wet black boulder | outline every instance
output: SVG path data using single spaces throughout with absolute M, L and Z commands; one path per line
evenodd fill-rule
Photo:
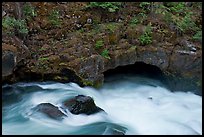
M 58 107 L 57 107 L 50 103 L 42 103 L 38 105 L 32 109 L 34 112 L 38 112 L 42 113 L 51 118 L 57 120 L 62 120 L 64 116 L 67 116 L 59 110 Z
M 72 114 L 86 114 L 88 115 L 98 113 L 96 112 L 104 111 L 104 110 L 96 106 L 96 104 L 95 104 L 93 99 L 89 96 L 79 95 L 67 100 L 63 102 L 64 107 L 68 109 Z

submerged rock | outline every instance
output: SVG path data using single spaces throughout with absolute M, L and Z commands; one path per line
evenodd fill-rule
M 51 118 L 57 120 L 62 120 L 64 115 L 65 117 L 66 115 L 61 112 L 58 108 L 59 107 L 57 107 L 50 103 L 42 103 L 38 105 L 32 109 L 34 112 L 38 112 L 42 113 Z
M 67 108 L 68 108 L 69 111 L 74 114 L 86 114 L 88 115 L 96 113 L 101 111 L 105 111 L 104 110 L 96 106 L 93 99 L 89 96 L 80 95 L 76 96 L 74 98 L 67 100 L 64 102 L 63 101 L 63 105 Z

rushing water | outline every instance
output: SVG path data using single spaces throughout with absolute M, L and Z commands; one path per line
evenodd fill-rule
M 5 85 L 2 87 L 3 91 L 2 98 L 3 102 L 2 115 L 2 134 L 53 134 L 57 135 L 62 134 L 90 134 L 101 134 L 103 135 L 110 134 L 114 131 L 124 132 L 126 134 L 140 134 L 144 135 L 151 134 L 162 134 L 166 135 L 171 134 L 202 134 L 202 97 L 189 92 L 171 92 L 168 90 L 158 81 L 142 77 L 132 76 L 123 76 L 119 77 L 109 78 L 101 89 L 96 90 L 96 89 L 89 87 L 81 87 L 74 83 L 69 83 L 65 84 L 53 82 L 33 83 L 19 83 L 12 85 Z M 103 109 L 106 113 L 102 112 L 91 115 L 75 115 L 67 112 L 68 117 L 61 121 L 56 121 L 42 115 L 30 115 L 31 111 L 31 108 L 41 103 L 49 102 L 56 106 L 60 107 L 65 99 L 79 95 L 79 94 L 91 96 L 94 100 L 97 106 Z

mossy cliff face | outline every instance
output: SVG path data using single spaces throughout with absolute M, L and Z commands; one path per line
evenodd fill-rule
M 8 30 L 2 30 L 3 35 L 2 40 L 2 75 L 3 83 L 9 82 L 10 83 L 21 81 L 38 81 L 53 80 L 63 82 L 75 82 L 81 85 L 88 85 L 98 87 L 102 85 L 104 80 L 104 72 L 110 69 L 114 69 L 118 66 L 123 66 L 133 64 L 136 62 L 142 62 L 159 67 L 170 80 L 181 78 L 175 83 L 177 84 L 185 80 L 194 87 L 198 86 L 201 90 L 202 72 L 202 41 L 191 39 L 195 33 L 191 30 L 184 32 L 181 35 L 178 30 L 175 30 L 175 26 L 165 21 L 167 17 L 162 14 L 154 14 L 149 11 L 145 12 L 138 2 L 126 3 L 122 3 L 122 6 L 116 12 L 109 12 L 108 10 L 99 8 L 85 8 L 90 3 L 84 2 L 57 3 L 49 2 L 36 2 L 34 3 L 28 3 L 32 7 L 34 7 L 36 14 L 28 19 L 25 16 L 29 33 L 24 36 L 19 35 L 18 33 L 8 34 Z M 15 17 L 15 12 L 16 8 L 14 3 L 3 3 L 2 7 L 5 14 L 2 13 L 3 20 L 8 17 Z M 202 22 L 200 11 L 195 11 L 196 14 L 193 19 L 198 27 Z M 176 86 L 171 83 L 169 84 L 176 88 L 172 90 L 182 90 L 182 85 Z M 185 91 L 190 88 L 186 85 Z M 21 3 L 22 8 L 26 3 Z

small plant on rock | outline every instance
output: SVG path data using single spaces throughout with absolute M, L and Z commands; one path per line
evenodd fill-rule
M 152 42 L 152 35 L 151 37 L 152 33 L 151 24 L 147 26 L 145 30 L 144 34 L 142 34 L 139 38 L 139 40 L 142 45 L 151 44 Z
M 197 32 L 193 37 L 194 40 L 200 40 L 201 42 L 202 38 L 202 31 L 197 31 Z
M 180 13 L 184 12 L 186 7 L 185 6 L 185 2 L 171 2 L 172 7 L 170 7 L 170 9 L 171 11 L 176 13 Z
M 54 10 L 50 13 L 49 17 L 48 17 L 51 24 L 57 27 L 61 25 L 61 22 L 59 18 L 60 16 L 60 14 L 58 10 Z
M 14 33 L 20 34 L 24 34 L 22 35 L 28 34 L 28 28 L 25 20 L 24 19 L 22 20 L 16 20 L 15 18 L 11 17 L 6 17 L 4 18 L 3 18 L 2 22 L 2 26 L 6 33 L 9 34 L 16 34 Z
M 121 2 L 90 2 L 88 6 L 87 4 L 87 8 L 99 7 L 105 9 L 106 9 L 110 12 L 116 12 L 119 8 L 121 6 Z
M 103 44 L 103 40 L 100 40 L 96 41 L 95 45 L 96 49 L 101 49 L 99 48 L 103 47 L 104 43 Z
M 133 24 L 131 25 L 136 24 L 140 23 L 140 22 L 137 16 L 136 16 L 132 18 L 130 22 L 130 24 Z
M 135 16 L 130 20 L 130 24 L 133 25 L 140 24 L 138 23 L 143 23 L 146 18 L 147 18 L 147 14 L 145 12 L 141 12 L 136 16 Z
M 102 51 L 101 56 L 102 56 L 107 59 L 111 59 L 109 55 L 109 51 L 106 49 Z
M 109 23 L 108 25 L 107 23 L 106 29 L 107 27 L 108 31 L 113 33 L 116 29 L 116 27 L 114 23 Z
M 176 24 L 180 31 L 185 32 L 189 30 L 192 31 L 196 32 L 198 29 L 198 28 L 195 23 L 192 19 L 191 16 L 193 15 L 192 12 L 190 12 L 186 14 L 181 20 L 178 18 L 174 18 L 174 20 L 173 20 L 175 24 Z
M 25 4 L 23 8 L 23 12 L 26 17 L 26 19 L 30 20 L 31 18 L 37 16 L 37 11 L 36 13 L 35 8 L 28 4 Z
M 143 9 L 149 9 L 151 4 L 150 2 L 142 2 L 138 5 Z

